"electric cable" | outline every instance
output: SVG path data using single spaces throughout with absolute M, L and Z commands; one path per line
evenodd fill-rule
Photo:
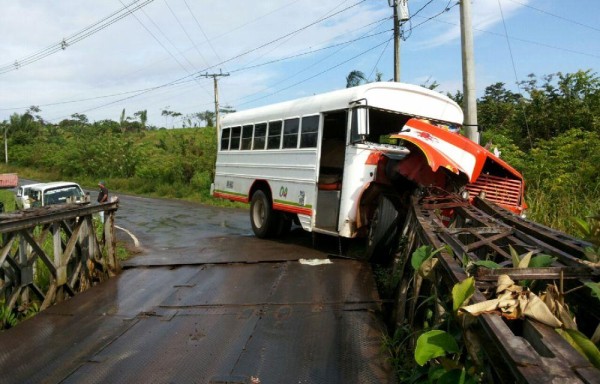
M 353 39 L 308 51 L 295 54 L 285 57 L 245 67 L 241 67 L 228 72 L 233 73 L 240 72 L 292 59 L 341 46 L 390 32 L 390 30 L 388 30 L 366 35 Z M 69 100 L 51 103 L 39 104 L 36 106 L 43 107 L 54 106 L 67 104 L 71 104 L 126 95 L 136 93 L 141 93 L 145 91 L 151 91 L 158 88 L 154 86 L 146 88 L 109 94 L 105 95 L 90 97 L 81 99 Z M 168 86 L 176 86 L 196 81 L 195 78 L 188 78 L 174 82 Z M 29 105 L 17 107 L 0 108 L 0 111 L 16 110 L 29 108 Z M 388 20 L 389 16 L 376 22 L 370 23 L 363 27 L 369 26 L 378 22 L 380 23 L 384 20 Z
M 355 59 L 388 43 L 393 37 L 364 51 L 342 62 L 328 68 L 316 74 L 283 88 L 271 93 L 249 101 L 238 105 L 244 105 L 252 103 L 277 94 L 283 91 L 287 90 L 303 83 L 326 73 L 347 63 Z
M 498 0 L 498 4 L 501 16 L 506 38 L 508 48 L 514 74 L 517 87 L 520 95 L 522 93 L 517 73 L 516 66 L 509 38 L 508 37 L 508 33 L 503 12 L 500 0 Z M 528 123 L 527 114 L 524 106 L 520 103 L 518 104 L 521 105 L 529 143 L 532 150 L 533 148 L 533 144 L 529 127 Z
M 509 0 L 512 1 L 512 2 L 545 14 L 577 25 L 600 32 L 600 28 L 599 28 L 585 24 L 575 20 L 569 19 L 559 15 L 554 14 L 539 8 L 534 7 L 522 2 L 514 0 Z
M 127 100 L 128 100 L 155 90 L 163 88 L 192 77 L 201 74 L 201 73 L 237 59 L 283 39 L 287 37 L 333 17 L 349 10 L 368 0 L 359 0 L 359 1 L 346 8 L 339 11 L 331 15 L 324 17 L 295 30 L 252 49 L 248 50 L 228 59 L 187 76 L 185 76 L 167 83 L 162 84 L 154 87 L 148 88 L 136 94 L 117 100 L 79 112 L 82 113 L 92 111 Z
M 2 74 L 19 69 L 65 49 L 70 46 L 77 43 L 90 36 L 104 29 L 145 6 L 155 0 L 144 0 L 142 3 L 138 4 L 141 0 L 136 0 L 108 16 L 67 38 L 63 38 L 59 43 L 52 45 L 40 51 L 16 60 L 12 63 L 0 65 L 0 74 Z M 132 9 L 127 8 L 136 4 Z

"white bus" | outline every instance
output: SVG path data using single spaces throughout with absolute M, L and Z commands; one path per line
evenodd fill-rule
M 463 186 L 476 181 L 491 153 L 452 131 L 459 128 L 463 121 L 463 112 L 455 102 L 440 93 L 418 86 L 387 82 L 378 82 L 225 115 L 222 120 L 212 194 L 216 197 L 250 203 L 250 218 L 254 233 L 261 238 L 280 235 L 289 230 L 293 220 L 305 230 L 348 238 L 370 235 L 373 230 L 371 223 L 387 221 L 386 225 L 402 215 L 403 196 L 412 193 L 417 185 L 433 185 L 445 188 L 459 180 Z M 499 177 L 522 183 L 521 175 L 502 162 L 497 172 Z M 521 207 L 521 188 L 516 206 Z M 378 207 L 393 214 L 378 213 Z

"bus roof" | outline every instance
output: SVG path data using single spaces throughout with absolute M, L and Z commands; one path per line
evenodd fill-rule
M 364 99 L 369 106 L 393 111 L 413 116 L 448 122 L 460 125 L 463 123 L 463 113 L 459 105 L 448 97 L 426 88 L 414 85 L 394 82 L 375 82 L 316 95 L 224 115 L 222 119 L 222 127 L 279 119 L 283 117 L 288 117 L 315 114 L 322 112 L 340 110 L 349 108 L 350 103 Z

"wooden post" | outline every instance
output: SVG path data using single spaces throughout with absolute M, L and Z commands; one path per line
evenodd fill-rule
M 120 270 L 120 265 L 117 259 L 116 250 L 116 240 L 114 231 L 115 211 L 108 211 L 108 215 L 105 214 L 105 221 L 104 230 L 105 240 L 105 244 L 107 255 L 107 261 L 109 276 L 115 276 Z

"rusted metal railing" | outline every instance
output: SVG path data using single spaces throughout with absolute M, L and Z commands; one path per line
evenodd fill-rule
M 115 224 L 115 214 L 118 208 L 118 200 L 108 203 L 97 205 L 68 204 L 42 207 L 8 213 L 0 214 L 0 305 L 14 312 L 21 311 L 35 303 L 42 310 L 118 273 L 119 265 L 116 253 Z M 100 212 L 105 212 L 103 223 Z
M 403 276 L 397 294 L 396 322 L 400 325 L 406 323 L 414 327 L 419 324 L 420 314 L 433 291 L 443 300 L 450 297 L 453 285 L 471 276 L 475 277 L 475 290 L 471 302 L 481 302 L 494 297 L 498 275 L 505 274 L 518 281 L 529 279 L 547 283 L 556 282 L 560 284 L 560 289 L 574 292 L 570 297 L 573 310 L 578 320 L 579 329 L 591 334 L 600 322 L 600 304 L 582 284 L 585 280 L 597 282 L 600 271 L 597 266 L 584 260 L 583 251 L 589 244 L 559 232 L 521 218 L 483 199 L 476 198 L 473 204 L 454 195 L 431 195 L 420 198 L 414 197 L 403 230 L 406 241 L 405 249 L 396 262 L 396 267 Z M 552 382 L 599 383 L 600 371 L 581 355 L 551 327 L 527 318 L 520 320 L 506 320 L 496 314 L 485 314 L 478 317 L 476 322 L 461 324 L 466 346 L 475 361 L 484 367 L 491 381 L 499 383 L 547 383 Z M 441 251 L 437 254 L 438 263 L 431 278 L 433 282 L 426 283 L 420 276 L 413 277 L 409 254 L 420 245 L 428 245 Z M 546 254 L 556 258 L 551 266 L 540 268 L 512 268 L 510 248 L 520 253 Z M 499 269 L 488 269 L 474 264 L 481 260 L 493 260 L 499 265 Z M 455 220 L 448 226 L 445 222 L 450 211 Z

